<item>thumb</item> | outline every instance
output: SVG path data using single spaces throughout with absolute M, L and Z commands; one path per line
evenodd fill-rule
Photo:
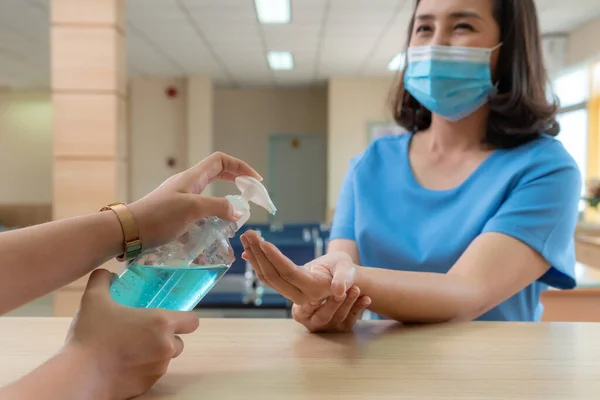
M 110 285 L 113 279 L 113 274 L 105 269 L 95 269 L 91 274 L 87 283 L 85 293 L 108 293 L 109 291 Z
M 215 216 L 230 221 L 236 221 L 242 215 L 237 215 L 234 213 L 234 209 L 230 202 L 225 198 L 209 197 L 190 194 L 189 196 L 194 197 L 195 207 L 194 219 L 198 220 L 207 217 Z
M 332 293 L 335 298 L 339 300 L 345 295 L 346 291 L 350 289 L 354 285 L 356 271 L 354 265 L 349 262 L 341 262 L 336 265 L 334 275 L 332 280 L 331 287 Z

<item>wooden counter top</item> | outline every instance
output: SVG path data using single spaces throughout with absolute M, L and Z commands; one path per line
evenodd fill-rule
M 503 399 L 595 399 L 600 395 L 600 324 L 557 323 L 553 324 L 478 323 L 401 328 L 387 322 L 363 322 L 357 329 L 356 335 L 310 335 L 292 320 L 257 320 L 203 319 L 198 332 L 185 338 L 186 349 L 181 357 L 173 361 L 169 372 L 144 399 L 199 399 L 240 400 L 265 399 L 332 399 Z M 0 386 L 36 367 L 60 347 L 69 321 L 65 319 L 0 318 Z

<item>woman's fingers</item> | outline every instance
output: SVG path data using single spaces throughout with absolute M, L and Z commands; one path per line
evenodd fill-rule
M 250 176 L 262 181 L 262 177 L 251 167 L 245 162 L 236 158 L 220 152 L 215 152 L 191 168 L 184 172 L 185 176 L 185 184 L 190 186 L 185 188 L 196 194 L 200 194 L 206 185 L 215 180 L 224 178 L 230 180 L 238 176 Z
M 371 303 L 371 299 L 366 296 L 360 296 L 360 291 L 358 287 L 352 286 L 341 300 L 338 300 L 334 297 L 328 297 L 326 300 L 307 304 L 302 306 L 295 304 L 292 308 L 292 313 L 293 319 L 302 324 L 311 332 L 324 332 L 347 331 L 352 330 L 358 319 Z
M 194 194 L 186 194 L 187 198 L 193 203 L 193 211 L 192 220 L 196 221 L 206 217 L 215 216 L 228 221 L 236 221 L 243 215 L 239 214 L 236 214 L 232 205 L 226 198 L 210 197 L 202 196 Z
M 254 268 L 257 275 L 261 281 L 263 275 L 259 265 L 250 247 L 250 244 L 247 239 L 243 234 L 240 238 L 244 251 L 242 254 L 242 258 L 251 263 L 252 267 Z
M 324 265 L 317 261 L 310 263 L 308 267 L 298 267 L 275 246 L 263 240 L 258 233 L 250 231 L 241 236 L 245 252 L 244 258 L 250 260 L 262 281 L 275 288 L 298 304 L 303 304 L 307 301 L 320 300 L 329 294 L 332 287 L 331 274 L 333 269 L 337 277 L 336 295 L 339 299 L 354 282 L 354 265 L 347 261 L 340 262 L 339 265 Z M 251 261 L 250 256 L 256 261 Z
M 338 301 L 331 297 L 330 297 L 323 301 L 317 301 L 303 305 L 294 304 L 292 308 L 292 316 L 294 320 L 302 324 L 312 333 L 326 331 L 332 319 L 341 305 L 343 304 L 345 300 Z
M 211 180 L 211 182 L 218 180 L 229 181 L 233 181 L 240 175 L 236 174 L 230 172 L 224 171 L 222 172 Z
M 348 318 L 352 308 L 354 306 L 360 295 L 360 289 L 356 286 L 351 286 L 346 295 L 345 299 L 337 310 L 335 314 L 331 319 L 330 324 L 332 328 L 336 328 L 343 322 Z
M 345 320 L 339 325 L 342 330 L 351 330 L 354 326 L 364 311 L 369 307 L 371 303 L 371 299 L 367 296 L 362 296 L 355 302 L 348 314 Z
M 339 309 L 346 300 L 346 296 L 345 295 L 340 298 L 329 297 L 322 306 L 317 309 L 309 319 L 309 326 L 306 327 L 312 332 L 319 332 L 326 331 L 330 329 L 335 329 L 335 325 L 332 321 Z
M 199 326 L 199 318 L 197 314 L 192 311 L 188 312 L 184 312 L 167 310 L 160 310 L 160 318 L 166 319 L 174 334 L 186 334 L 193 333 Z
M 335 268 L 335 272 L 332 280 L 331 287 L 332 294 L 337 298 L 342 296 L 351 288 L 355 280 L 356 270 L 353 262 L 343 261 L 336 264 Z
M 239 159 L 220 152 L 215 152 L 188 170 L 195 176 L 207 175 L 209 181 L 212 181 L 216 177 L 218 177 L 225 173 L 229 175 L 242 176 L 251 176 L 262 181 L 262 177 L 251 167 L 245 162 Z
M 251 253 L 255 263 L 251 263 L 260 279 L 268 285 L 276 290 L 289 299 L 298 304 L 304 304 L 307 299 L 303 292 L 280 276 L 278 270 L 265 255 L 260 245 L 262 239 L 256 233 L 250 234 L 247 233 L 243 235 L 243 241 L 246 253 Z M 288 259 L 283 257 L 277 260 L 279 268 L 283 267 L 287 269 L 293 269 L 297 267 Z
M 173 345 L 174 351 L 173 358 L 177 358 L 183 351 L 184 347 L 184 343 L 180 336 L 176 335 L 175 335 L 173 339 Z
M 313 287 L 315 283 L 315 279 L 303 268 L 299 268 L 288 258 L 282 254 L 277 247 L 270 243 L 262 241 L 258 243 L 259 246 L 269 263 L 274 266 L 277 271 L 277 274 L 294 286 L 299 288 L 304 291 Z
M 294 304 L 292 308 L 292 315 L 293 319 L 301 323 L 308 322 L 317 309 L 319 309 L 324 303 L 325 305 L 325 300 L 321 301 L 316 301 L 302 305 Z
M 268 268 L 271 266 L 276 270 L 263 269 L 266 279 L 269 279 L 269 273 L 276 275 L 301 291 L 313 300 L 317 300 L 319 296 L 315 293 L 321 293 L 329 289 L 329 283 L 324 287 L 317 287 L 317 281 L 312 273 L 306 268 L 297 266 L 288 258 L 275 246 L 271 243 L 264 241 L 258 233 L 250 231 L 245 234 L 251 250 L 253 250 L 255 256 L 257 254 L 254 250 L 258 250 L 259 253 L 265 257 Z M 319 264 L 315 262 L 313 266 Z
M 251 245 L 245 234 L 243 234 L 240 239 L 244 248 L 244 252 L 241 257 L 249 262 L 255 271 L 256 274 L 259 279 L 260 280 L 265 283 L 268 284 L 265 279 L 261 264 L 258 261 L 252 250 Z

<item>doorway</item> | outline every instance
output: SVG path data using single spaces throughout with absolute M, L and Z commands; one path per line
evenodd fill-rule
M 269 189 L 272 199 L 278 210 L 276 215 L 272 217 L 270 222 L 276 224 L 303 223 L 319 223 L 324 220 L 326 209 L 326 190 L 327 160 L 326 135 L 312 134 L 299 135 L 275 134 L 269 137 Z

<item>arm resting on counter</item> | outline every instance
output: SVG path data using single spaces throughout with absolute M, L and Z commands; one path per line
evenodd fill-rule
M 547 261 L 537 252 L 525 244 L 507 235 L 496 233 L 485 233 L 475 239 L 453 267 L 445 274 L 402 271 L 363 267 L 357 267 L 356 282 L 362 294 L 370 297 L 372 301 L 370 310 L 387 318 L 410 323 L 426 323 L 471 320 L 476 318 L 515 294 L 545 274 L 550 267 Z M 346 240 L 336 240 L 331 242 L 329 251 L 345 251 L 353 257 L 357 257 L 356 243 Z
M 19 400 L 34 399 L 57 400 L 106 399 L 113 397 L 108 390 L 112 385 L 105 382 L 94 363 L 94 359 L 85 353 L 85 349 L 72 347 L 66 348 L 32 372 L 6 387 L 0 389 L 0 397 L 4 400 Z
M 123 252 L 123 235 L 119 220 L 113 212 L 107 211 L 101 213 L 61 220 L 17 230 L 0 233 L 0 315 L 12 310 L 28 302 L 55 290 L 82 277 L 111 258 Z

